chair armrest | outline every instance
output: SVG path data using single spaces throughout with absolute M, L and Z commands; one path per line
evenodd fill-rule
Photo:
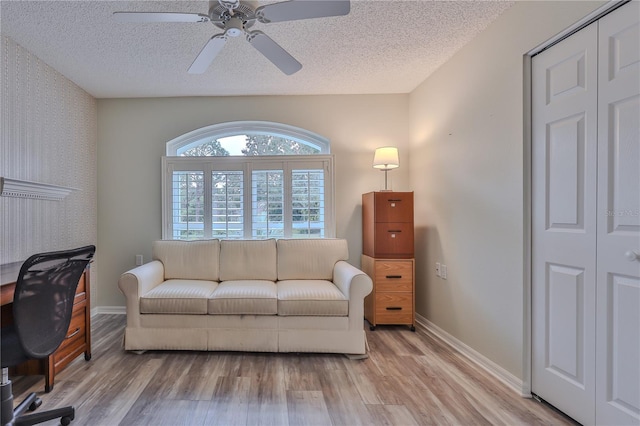
M 344 261 L 338 261 L 334 267 L 334 283 L 341 291 L 349 301 L 349 329 L 363 329 L 364 307 L 364 298 L 373 290 L 373 282 L 369 276 L 359 269 Z
M 161 261 L 155 260 L 130 270 L 122 274 L 118 282 L 119 288 L 126 298 L 127 326 L 139 326 L 139 302 L 140 296 L 145 294 L 164 281 L 164 267 Z

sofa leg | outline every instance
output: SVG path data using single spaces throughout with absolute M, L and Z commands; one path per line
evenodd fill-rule
M 131 350 L 133 351 L 129 351 L 138 355 L 141 355 L 145 353 L 147 351 L 145 350 Z
M 351 360 L 360 360 L 369 358 L 368 352 L 364 354 L 344 354 L 345 356 Z

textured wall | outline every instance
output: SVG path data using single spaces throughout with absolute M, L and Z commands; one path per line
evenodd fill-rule
M 0 176 L 78 188 L 62 201 L 53 201 L 0 197 L 0 263 L 22 261 L 35 252 L 55 250 L 96 243 L 97 237 L 97 157 L 97 103 L 94 98 L 10 39 L 3 36 L 1 40 L 0 67 L 1 85 Z

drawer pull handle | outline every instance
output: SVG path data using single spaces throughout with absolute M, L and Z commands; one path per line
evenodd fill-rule
M 386 310 L 402 310 L 402 307 L 386 307 Z
M 389 233 L 401 233 L 401 230 L 388 230 Z
M 403 277 L 400 275 L 386 275 L 386 278 L 389 279 L 399 279 Z
M 66 337 L 65 339 L 69 339 L 76 335 L 80 332 L 80 328 L 77 328 L 75 331 L 67 336 Z
M 400 202 L 403 200 L 401 199 L 388 199 L 389 202 Z

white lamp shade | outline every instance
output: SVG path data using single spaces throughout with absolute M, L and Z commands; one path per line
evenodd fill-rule
M 399 167 L 398 149 L 394 147 L 382 147 L 376 149 L 374 156 L 373 167 L 377 169 L 386 170 L 394 169 Z

